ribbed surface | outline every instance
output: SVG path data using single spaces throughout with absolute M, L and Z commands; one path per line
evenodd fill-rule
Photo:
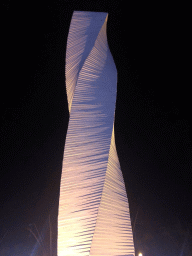
M 85 12 L 74 12 L 71 23 L 68 37 L 66 59 L 66 79 L 67 93 L 70 115 L 69 125 L 66 139 L 62 171 L 60 191 L 58 226 L 58 256 L 95 256 L 110 255 L 117 256 L 134 255 L 134 249 L 128 202 L 122 174 L 120 168 L 115 146 L 114 130 L 113 129 L 116 95 L 117 73 L 114 62 L 108 47 L 106 33 L 107 13 Z

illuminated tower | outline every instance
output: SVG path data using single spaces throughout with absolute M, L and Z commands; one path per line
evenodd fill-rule
M 67 43 L 66 62 L 66 81 L 68 104 L 70 116 L 65 146 L 60 189 L 58 225 L 58 256 L 131 256 L 135 255 L 129 208 L 123 177 L 121 172 L 115 145 L 114 128 L 114 118 L 116 97 L 117 73 L 115 65 L 107 43 L 106 27 L 107 23 L 107 13 L 87 12 L 75 11 L 72 16 Z

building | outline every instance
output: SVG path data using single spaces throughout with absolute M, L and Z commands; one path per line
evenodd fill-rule
M 106 255 L 131 256 L 135 255 L 132 230 L 127 196 L 124 182 L 116 150 L 114 132 L 114 118 L 116 97 L 117 77 L 117 71 L 107 43 L 106 27 L 108 14 L 97 12 L 87 12 L 75 11 L 72 16 L 67 43 L 66 62 L 66 81 L 68 104 L 70 115 L 69 123 L 64 152 L 60 190 L 58 225 L 58 256 L 102 256 Z

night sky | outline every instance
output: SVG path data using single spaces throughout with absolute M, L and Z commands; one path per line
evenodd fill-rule
M 48 256 L 51 252 L 56 256 L 57 214 L 59 195 L 59 188 L 64 146 L 69 117 L 65 85 L 65 57 L 67 37 L 73 10 L 109 12 L 107 29 L 108 43 L 118 71 L 117 97 L 115 121 L 116 146 L 126 186 L 134 235 L 136 254 L 140 251 L 146 256 L 192 255 L 192 209 L 191 205 L 192 161 L 191 126 L 190 83 L 188 79 L 189 68 L 187 64 L 188 55 L 187 44 L 189 38 L 186 25 L 188 21 L 183 6 L 151 5 L 137 3 L 131 4 L 124 1 L 100 1 L 95 4 L 90 1 L 21 1 L 3 0 L 1 4 L 1 58 L 3 65 L 1 69 L 1 119 L 0 142 L 1 147 L 0 194 L 0 255 L 13 256 L 43 255 L 43 247 L 38 245 L 34 236 L 40 233 Z M 49 246 L 50 232 L 52 237 L 52 247 Z

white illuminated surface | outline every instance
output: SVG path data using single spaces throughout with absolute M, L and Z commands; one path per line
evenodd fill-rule
M 114 118 L 116 97 L 117 73 L 115 65 L 107 43 L 106 29 L 108 13 L 88 12 L 75 11 L 72 16 L 67 43 L 66 62 L 66 80 L 67 94 L 70 117 L 65 146 L 60 189 L 58 224 L 58 256 L 131 256 L 135 255 L 132 230 L 127 196 L 123 178 L 116 150 L 114 132 Z

